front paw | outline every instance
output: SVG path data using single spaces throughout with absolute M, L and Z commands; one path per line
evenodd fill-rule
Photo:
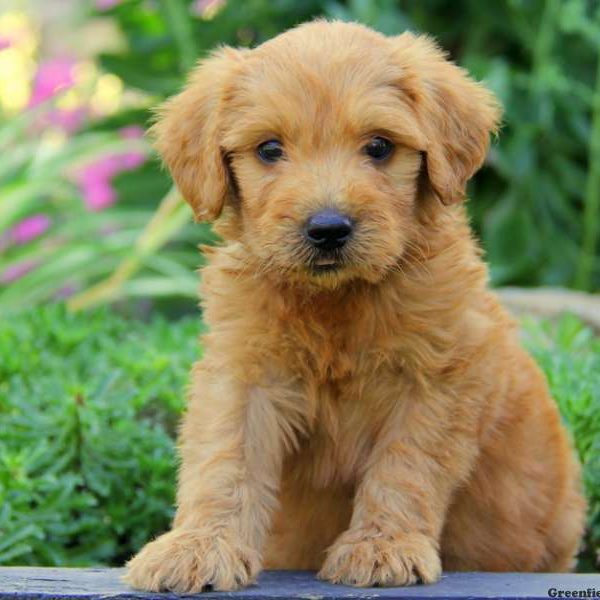
M 127 565 L 127 573 L 123 580 L 134 588 L 155 592 L 168 591 L 179 593 L 197 593 L 209 586 L 216 590 L 225 591 L 234 590 L 247 585 L 255 579 L 260 567 L 259 557 L 256 552 L 244 546 L 233 538 L 206 530 L 196 529 L 176 529 L 161 536 L 144 547 Z
M 362 531 L 347 531 L 340 536 L 327 552 L 327 557 L 318 577 L 332 582 L 363 587 L 378 586 L 403 586 L 418 583 L 434 583 L 441 578 L 441 563 L 435 543 L 423 534 L 411 534 L 395 537 L 376 532 L 360 530 Z

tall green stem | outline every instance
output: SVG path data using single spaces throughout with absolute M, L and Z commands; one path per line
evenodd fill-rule
M 600 52 L 598 52 L 596 82 L 592 106 L 592 129 L 589 148 L 588 171 L 585 189 L 584 206 L 583 233 L 578 266 L 574 285 L 578 288 L 591 291 L 593 284 L 594 265 L 600 236 Z
M 179 53 L 179 61 L 182 72 L 187 73 L 194 65 L 198 57 L 198 50 L 194 35 L 190 16 L 187 12 L 187 4 L 181 0 L 161 0 L 160 4 L 162 11 L 171 33 L 177 45 Z

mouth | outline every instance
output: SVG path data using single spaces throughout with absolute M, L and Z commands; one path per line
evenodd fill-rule
M 313 272 L 317 274 L 332 272 L 340 269 L 342 265 L 340 260 L 334 257 L 320 257 L 311 262 L 310 267 Z

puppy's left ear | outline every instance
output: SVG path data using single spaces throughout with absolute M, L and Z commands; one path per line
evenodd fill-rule
M 497 133 L 502 113 L 501 107 L 495 96 L 481 84 L 470 78 L 466 71 L 452 63 L 432 39 L 407 32 L 393 39 L 398 62 L 405 68 L 406 75 L 401 85 L 413 103 L 424 135 L 427 174 L 429 183 L 433 191 L 444 204 L 453 204 L 462 200 L 465 194 L 467 182 L 483 164 L 489 147 L 490 135 Z

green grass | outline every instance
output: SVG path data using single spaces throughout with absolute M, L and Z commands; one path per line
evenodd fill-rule
M 177 464 L 173 438 L 182 408 L 188 369 L 201 352 L 196 338 L 202 328 L 199 317 L 171 322 L 157 317 L 148 322 L 124 319 L 105 309 L 72 315 L 57 305 L 28 311 L 4 322 L 0 335 L 0 564 L 79 566 L 93 564 L 119 565 L 147 540 L 168 526 L 171 517 Z M 526 343 L 545 370 L 568 426 L 574 432 L 577 449 L 584 464 L 586 489 L 590 504 L 589 531 L 580 563 L 581 570 L 594 570 L 596 550 L 600 547 L 600 389 L 597 382 L 600 365 L 600 340 L 574 318 L 564 317 L 558 324 L 527 322 L 524 328 Z

